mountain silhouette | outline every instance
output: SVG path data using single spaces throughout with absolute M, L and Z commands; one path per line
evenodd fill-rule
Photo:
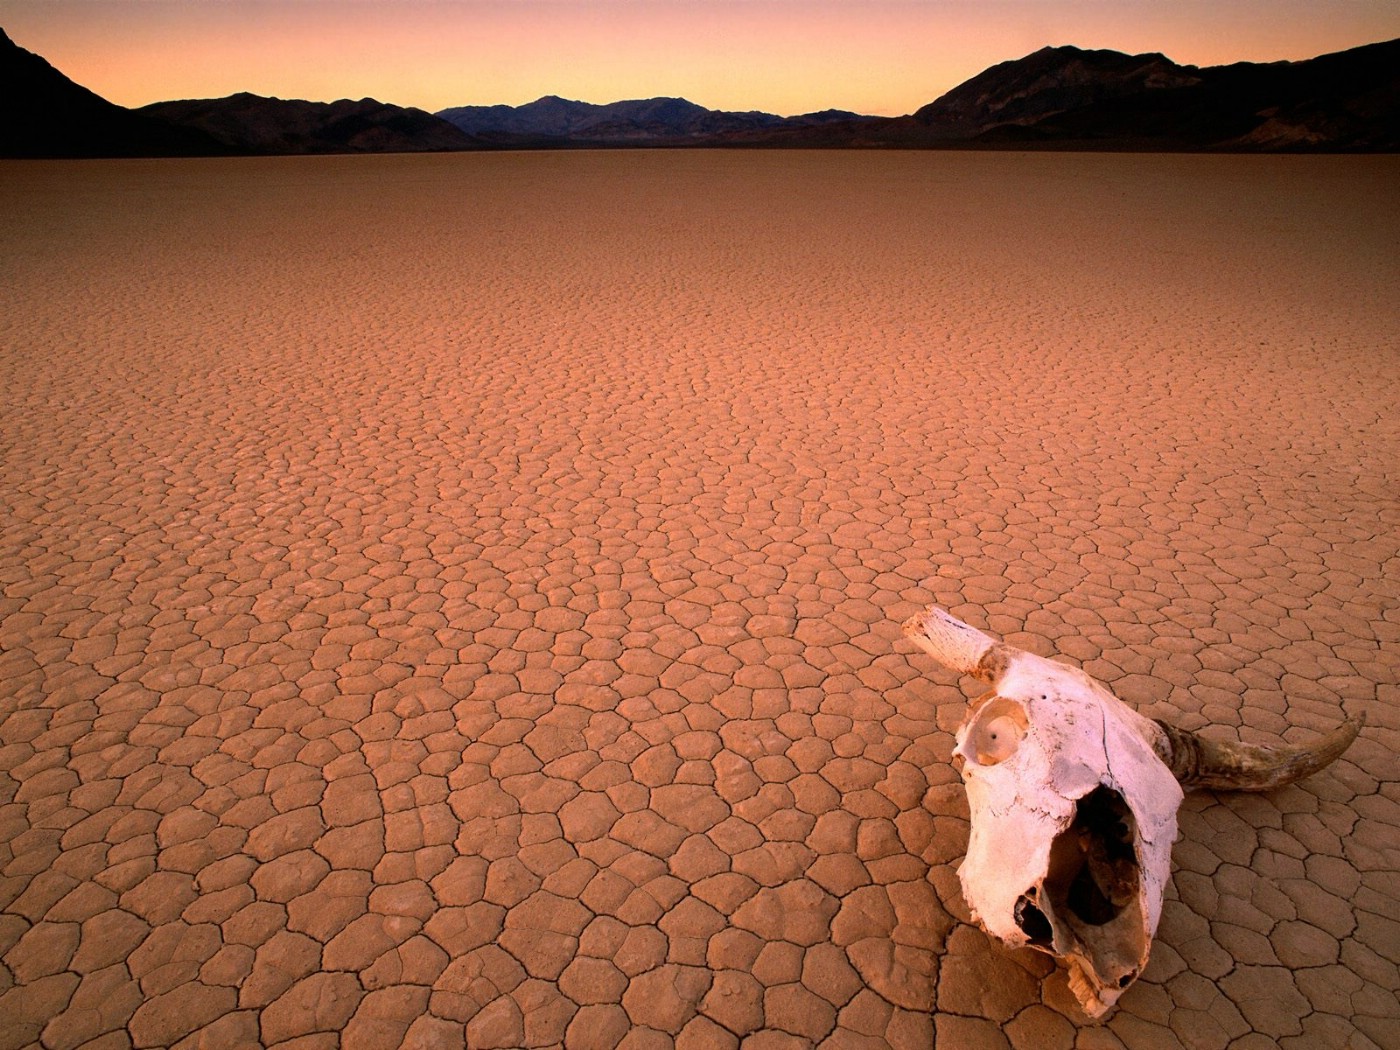
M 323 103 L 237 94 L 226 98 L 155 103 L 134 111 L 115 105 L 74 83 L 42 58 L 18 47 L 0 29 L 0 157 L 388 152 L 525 148 L 688 146 L 763 148 L 1019 148 L 1023 149 L 1370 152 L 1400 151 L 1400 40 L 1377 43 L 1302 61 L 1203 67 L 1176 64 L 1165 56 L 1054 46 L 991 67 L 907 116 L 881 119 L 833 109 L 799 116 L 709 110 L 685 99 L 665 97 L 594 104 L 547 95 L 523 106 L 460 106 L 433 114 L 367 99 Z
M 500 145 L 546 144 L 594 145 L 652 144 L 696 142 L 763 129 L 812 126 L 837 120 L 856 121 L 874 119 L 836 110 L 789 118 L 759 111 L 733 112 L 710 110 L 682 98 L 663 97 L 622 101 L 601 105 L 565 99 L 550 95 L 521 106 L 464 106 L 442 110 L 436 114 L 475 138 Z
M 1072 47 L 1046 48 L 1022 59 L 993 66 L 913 114 L 929 140 L 1113 148 L 1248 150 L 1393 150 L 1400 146 L 1400 39 L 1301 61 L 1207 67 L 1180 66 L 1159 54 L 1125 55 L 1111 51 L 1087 51 Z
M 0 29 L 0 135 L 0 155 L 14 157 L 149 156 L 227 153 L 228 149 L 198 130 L 173 126 L 115 105 L 70 80 L 41 57 L 18 46 Z
M 270 98 L 244 93 L 218 99 L 170 101 L 148 105 L 136 112 L 179 126 L 196 129 L 233 150 L 244 153 L 279 154 L 442 151 L 472 149 L 477 143 L 452 125 L 421 110 L 400 107 L 367 98 L 326 103 Z
M 1046 47 L 1026 57 L 994 65 L 914 113 L 914 118 L 923 123 L 969 135 L 999 124 L 1030 124 L 1056 113 L 1151 92 L 1193 86 L 1201 82 L 1198 70 L 1176 65 L 1161 54 L 1128 55 L 1109 50 L 1084 50 L 1068 47 Z

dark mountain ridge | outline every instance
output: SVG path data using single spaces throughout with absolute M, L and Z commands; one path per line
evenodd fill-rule
M 710 110 L 682 98 L 665 97 L 621 101 L 602 105 L 570 100 L 550 95 L 520 106 L 462 106 L 439 111 L 437 115 L 473 137 L 499 145 L 519 145 L 523 143 L 585 145 L 653 144 L 693 141 L 763 129 L 810 126 L 835 121 L 861 121 L 878 119 L 835 110 L 788 118 L 757 111 L 735 112 Z
M 169 101 L 151 104 L 135 112 L 179 126 L 197 129 L 235 152 L 262 154 L 289 154 L 446 151 L 471 149 L 479 145 L 452 125 L 421 110 L 394 106 L 369 98 L 326 103 L 269 98 L 241 92 L 223 99 Z
M 70 80 L 41 57 L 19 47 L 0 29 L 0 125 L 0 156 L 27 157 L 142 156 L 221 154 L 229 151 L 204 133 L 141 115 L 114 104 Z
M 833 110 L 787 118 L 761 112 L 713 111 L 679 97 L 631 100 L 599 105 L 547 96 L 522 106 L 462 106 L 433 114 L 367 99 L 323 103 L 236 94 L 227 98 L 162 102 L 133 111 L 114 105 L 68 79 L 43 59 L 17 46 L 0 29 L 0 156 L 126 156 L 326 153 L 570 147 L 900 148 L 1374 152 L 1400 152 L 1400 39 L 1298 61 L 1206 67 L 1182 66 L 1157 53 L 1135 55 L 1065 46 L 1044 48 L 1028 56 L 992 66 L 907 117 L 880 118 Z
M 1201 81 L 1195 67 L 1181 67 L 1158 53 L 1130 55 L 1108 50 L 1085 50 L 1067 47 L 1046 47 L 1022 59 L 996 64 L 915 112 L 915 119 L 927 125 L 960 131 L 982 128 L 991 123 L 1031 124 L 1051 114 L 1145 93 L 1193 86 Z
M 1365 46 L 1304 61 L 1207 67 L 1181 66 L 1159 54 L 1128 56 L 1113 51 L 1087 51 L 1071 47 L 1046 48 L 1020 60 L 992 67 L 917 111 L 912 118 L 925 128 L 928 140 L 953 139 L 975 144 L 1011 143 L 1108 148 L 1246 150 L 1270 149 L 1393 150 L 1400 148 L 1400 40 Z

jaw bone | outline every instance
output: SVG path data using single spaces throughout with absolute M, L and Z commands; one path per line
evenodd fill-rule
M 960 763 L 969 801 L 971 828 L 967 854 L 958 871 L 965 899 L 983 929 L 1012 947 L 1032 946 L 1066 963 L 1071 989 L 1089 1016 L 1102 1017 L 1145 968 L 1160 915 L 1183 786 L 1233 790 L 1270 790 L 1311 774 L 1337 758 L 1354 739 L 1363 722 L 1351 719 L 1310 749 L 1272 748 L 1206 739 L 1140 715 L 1082 671 L 1006 645 L 935 607 L 904 624 L 907 637 L 943 666 L 990 682 L 993 692 L 975 702 L 957 734 L 954 762 Z

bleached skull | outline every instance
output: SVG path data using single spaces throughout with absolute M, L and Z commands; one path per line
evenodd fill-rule
M 966 857 L 959 870 L 965 900 L 984 929 L 1010 946 L 1032 946 L 1060 957 L 1069 965 L 1071 986 L 1089 1014 L 1103 1013 L 1145 967 L 1161 909 L 1182 789 L 1150 745 L 1152 723 L 1127 707 L 1078 670 L 1046 661 L 1021 661 L 998 681 L 996 694 L 983 699 L 959 729 L 955 754 L 961 761 L 971 815 L 971 833 Z
M 1082 671 L 1003 644 L 934 607 L 905 624 L 906 635 L 943 665 L 991 681 L 995 691 L 975 703 L 958 732 L 954 760 L 960 762 L 968 797 L 972 831 L 959 875 L 964 897 L 982 928 L 1011 947 L 1032 946 L 1066 963 L 1072 990 L 1088 1015 L 1101 1018 L 1146 967 L 1168 877 L 1183 785 L 1260 791 L 1296 780 L 1326 765 L 1349 745 L 1362 723 L 1350 720 L 1313 749 L 1277 749 L 1207 740 L 1143 717 Z

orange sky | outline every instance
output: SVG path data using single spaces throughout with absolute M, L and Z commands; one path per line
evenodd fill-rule
M 1162 53 L 1179 62 L 1199 65 L 1301 58 L 1400 36 L 1400 0 L 271 0 L 0 0 L 0 24 L 18 45 L 39 53 L 71 78 L 118 104 L 133 106 L 168 99 L 218 97 L 238 92 L 326 101 L 367 96 L 433 111 L 458 104 L 520 104 L 549 93 L 596 103 L 670 94 L 716 109 L 759 109 L 786 115 L 833 107 L 889 116 L 908 113 L 990 65 L 1053 43 Z

